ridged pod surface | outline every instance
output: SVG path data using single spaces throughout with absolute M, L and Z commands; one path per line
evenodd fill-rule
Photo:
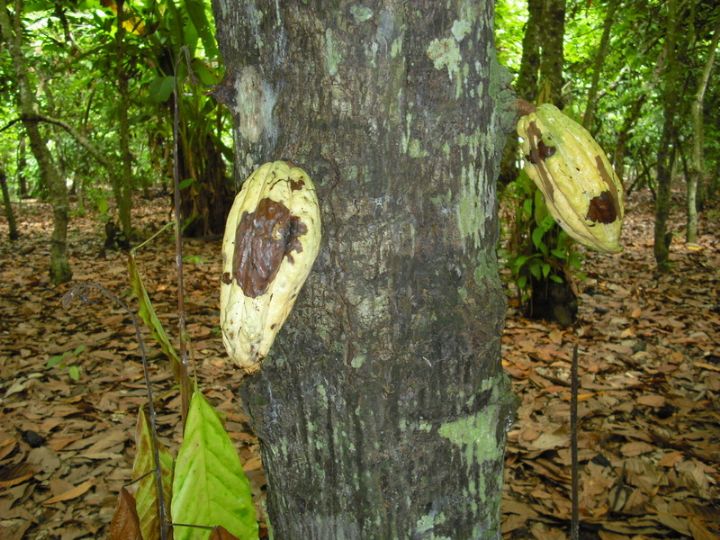
M 605 252 L 618 252 L 622 250 L 619 241 L 624 214 L 623 187 L 604 152 L 586 129 L 564 114 L 552 104 L 541 104 L 532 112 L 521 117 L 518 122 L 517 128 L 525 158 L 525 170 L 543 194 L 549 211 L 561 227 L 573 238 L 590 248 Z
M 250 372 L 260 370 L 260 362 L 268 353 L 277 334 L 288 316 L 317 256 L 321 238 L 321 222 L 318 202 L 313 182 L 302 169 L 284 161 L 263 164 L 246 181 L 236 197 L 227 220 L 222 247 L 222 277 L 220 301 L 220 316 L 224 344 L 232 362 Z

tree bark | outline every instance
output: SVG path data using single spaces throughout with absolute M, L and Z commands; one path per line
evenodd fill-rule
M 540 67 L 540 44 L 542 32 L 544 0 L 528 0 L 528 17 L 523 38 L 521 63 L 518 75 L 514 83 L 514 87 L 517 94 L 528 102 L 533 102 L 537 96 L 539 65 Z M 503 152 L 499 181 L 501 185 L 506 185 L 513 181 L 517 178 L 519 171 L 517 164 L 519 154 L 517 137 L 511 136 L 508 140 Z
M 613 156 L 613 162 L 616 174 L 622 183 L 624 180 L 624 160 L 626 147 L 631 131 L 639 119 L 642 107 L 647 98 L 647 94 L 642 93 L 631 105 L 624 119 L 621 131 L 619 132 Z
M 600 76 L 605 59 L 607 55 L 607 51 L 610 41 L 610 35 L 614 20 L 615 13 L 620 0 L 610 0 L 608 4 L 606 15 L 604 20 L 602 37 L 594 60 L 591 84 L 588 94 L 587 102 L 583 118 L 582 125 L 589 131 L 594 133 L 592 127 L 595 117 L 596 103 Z
M 677 62 L 678 22 L 678 0 L 668 0 L 667 7 L 665 42 L 665 66 L 663 96 L 663 129 L 658 150 L 657 167 L 657 195 L 655 203 L 654 254 L 658 270 L 662 272 L 669 270 L 669 244 L 667 232 L 667 224 L 670 208 L 670 191 L 675 152 L 671 142 L 676 138 L 676 129 L 675 118 L 680 89 L 679 80 L 679 66 Z
M 7 178 L 4 170 L 0 169 L 0 188 L 2 192 L 5 212 L 9 230 L 9 239 L 12 241 L 18 240 L 19 236 L 13 211 L 7 182 Z
M 552 103 L 562 110 L 563 106 L 562 92 L 563 84 L 564 44 L 563 46 L 565 23 L 566 0 L 546 0 L 543 15 L 543 26 L 544 30 L 542 40 L 540 70 L 540 93 L 543 99 L 540 101 Z
M 541 43 L 538 87 L 535 93 L 536 100 L 540 103 L 549 102 L 563 109 L 562 90 L 563 86 L 564 38 L 566 0 L 543 0 L 542 15 L 538 23 Z M 555 321 L 564 326 L 572 324 L 576 319 L 578 307 L 576 294 L 568 279 L 569 272 L 565 272 L 562 283 L 558 283 L 550 279 L 551 275 L 539 277 L 529 276 L 531 287 L 530 294 L 524 309 L 524 314 L 531 318 Z M 557 244 L 557 240 L 562 233 L 560 226 L 555 224 L 545 237 L 551 251 Z M 532 220 L 531 227 L 524 236 L 526 244 L 524 248 L 528 255 L 540 252 L 531 240 L 532 227 L 536 226 Z
M 495 182 L 505 133 L 515 123 L 508 96 L 501 93 L 492 37 L 492 2 L 457 1 L 450 9 L 430 0 L 399 4 L 390 0 L 365 1 L 362 6 L 348 2 L 296 2 L 213 0 L 218 36 L 227 69 L 227 81 L 217 95 L 234 111 L 237 171 L 243 178 L 260 162 L 286 157 L 305 168 L 315 181 L 324 219 L 321 253 L 290 317 L 259 373 L 246 380 L 241 391 L 259 437 L 269 484 L 268 510 L 275 537 L 284 539 L 367 538 L 499 538 L 504 441 L 514 405 L 499 359 L 504 302 L 495 253 L 497 226 Z
M 539 71 L 541 59 L 540 47 L 543 34 L 543 22 L 544 0 L 528 0 L 528 17 L 523 38 L 521 65 L 515 85 L 515 89 L 518 95 L 529 102 L 533 102 L 537 96 Z
M 68 198 L 67 187 L 63 178 L 59 175 L 43 137 L 36 122 L 23 120 L 33 154 L 38 164 L 42 183 L 47 187 L 49 200 L 53 210 L 53 231 L 51 237 L 50 264 L 50 276 L 53 283 L 57 284 L 71 280 L 72 274 L 67 256 Z M 6 0 L 0 0 L 0 30 L 6 40 L 14 68 L 18 90 L 18 100 L 23 117 L 29 117 L 37 113 L 35 98 L 28 79 L 25 60 L 21 47 L 22 32 L 21 19 L 21 2 L 16 2 L 13 21 L 9 17 Z
M 697 88 L 691 108 L 691 112 L 693 127 L 692 152 L 690 171 L 687 182 L 687 220 L 686 239 L 688 243 L 697 243 L 698 206 L 697 195 L 698 187 L 703 181 L 705 175 L 703 150 L 704 140 L 704 130 L 703 107 L 705 92 L 707 88 L 715 58 L 716 50 L 720 36 L 720 26 L 716 26 L 708 51 L 706 61 L 702 72 L 698 80 Z
M 17 160 L 16 173 L 18 181 L 19 191 L 19 198 L 24 199 L 29 197 L 29 193 L 26 174 L 27 167 L 26 148 L 26 141 L 25 134 L 22 130 L 18 132 L 18 137 Z
M 120 172 L 111 174 L 111 179 L 118 210 L 118 215 L 121 229 L 127 239 L 132 238 L 132 223 L 131 219 L 132 199 L 132 155 L 130 151 L 130 131 L 128 113 L 130 104 L 129 89 L 129 76 L 125 67 L 126 60 L 125 47 L 125 38 L 126 32 L 123 24 L 124 18 L 124 0 L 119 0 L 115 3 L 117 7 L 116 26 L 116 72 L 119 98 L 118 103 L 118 126 L 120 161 Z

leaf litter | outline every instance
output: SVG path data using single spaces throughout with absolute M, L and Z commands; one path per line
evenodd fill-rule
M 593 539 L 690 538 L 701 540 L 720 537 L 720 228 L 717 220 L 705 220 L 698 246 L 685 246 L 679 226 L 671 248 L 672 273 L 656 275 L 652 252 L 652 205 L 643 193 L 630 202 L 624 233 L 625 252 L 611 256 L 588 253 L 585 268 L 589 278 L 580 283 L 580 319 L 572 330 L 522 318 L 510 302 L 504 335 L 502 361 L 520 401 L 516 421 L 508 434 L 502 525 L 503 538 L 568 539 L 570 513 L 569 380 L 572 346 L 578 344 L 580 357 L 579 436 L 581 537 Z M 22 239 L 9 245 L 6 222 L 0 222 L 0 457 L 0 537 L 4 539 L 97 538 L 108 536 L 116 505 L 130 502 L 137 487 L 132 480 L 136 411 L 146 402 L 139 353 L 128 316 L 105 301 L 62 308 L 61 300 L 70 285 L 51 287 L 48 278 L 50 207 L 35 201 L 24 201 L 16 208 Z M 242 376 L 227 364 L 218 326 L 219 241 L 186 240 L 186 304 L 192 356 L 204 395 L 222 412 L 228 431 L 238 450 L 260 511 L 266 487 L 258 443 L 237 395 Z M 94 280 L 126 299 L 131 299 L 124 254 L 102 251 L 102 228 L 91 215 L 73 218 L 69 232 L 70 258 L 76 281 Z M 166 235 L 137 254 L 138 267 L 159 317 L 171 336 L 177 334 L 173 239 Z M 156 343 L 148 338 L 151 377 L 155 388 L 160 442 L 176 451 L 180 442 L 179 401 L 169 364 Z M 134 212 L 135 225 L 146 237 L 161 228 L 164 214 L 157 201 L 140 201 Z M 129 510 L 115 526 L 133 528 L 134 518 Z M 64 354 L 63 362 L 48 367 L 49 359 Z M 677 208 L 670 223 L 685 223 Z

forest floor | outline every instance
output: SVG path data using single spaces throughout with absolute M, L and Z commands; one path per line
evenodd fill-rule
M 612 256 L 588 254 L 584 268 L 589 277 L 580 283 L 579 321 L 573 330 L 522 318 L 510 303 L 503 342 L 503 363 L 519 399 L 518 417 L 508 436 L 503 507 L 504 538 L 567 539 L 570 514 L 569 379 L 572 347 L 579 346 L 580 380 L 580 478 L 581 538 L 609 540 L 625 538 L 720 538 L 720 220 L 717 208 L 706 213 L 697 247 L 683 243 L 682 200 L 673 215 L 672 272 L 656 275 L 652 253 L 653 221 L 650 198 L 644 193 L 632 196 L 623 235 L 624 253 Z M 47 275 L 51 211 L 45 204 L 25 200 L 16 209 L 22 239 L 9 244 L 5 221 L 0 226 L 0 539 L 104 538 L 121 487 L 130 484 L 137 410 L 145 401 L 145 388 L 137 343 L 127 315 L 107 302 L 63 306 L 61 300 L 73 284 L 51 287 Z M 196 372 L 205 395 L 225 416 L 227 429 L 238 448 L 258 501 L 265 489 L 258 444 L 236 397 L 241 375 L 227 365 L 218 327 L 219 243 L 190 240 L 185 243 L 186 308 Z M 102 253 L 102 227 L 94 215 L 73 216 L 69 237 L 74 282 L 94 281 L 125 298 L 130 298 L 125 254 L 117 252 Z M 173 239 L 167 233 L 137 254 L 138 265 L 157 312 L 171 335 L 177 333 Z M 156 344 L 149 342 L 161 440 L 176 449 L 179 438 L 179 400 L 168 365 Z M 133 219 L 144 236 L 150 236 L 169 217 L 165 199 L 139 202 Z

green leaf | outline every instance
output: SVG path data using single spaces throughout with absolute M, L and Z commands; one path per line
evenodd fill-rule
M 97 198 L 96 202 L 98 209 L 98 213 L 102 216 L 107 216 L 109 211 L 109 203 L 107 198 L 101 196 Z
M 178 354 L 171 343 L 153 307 L 148 294 L 140 277 L 137 268 L 134 256 L 129 253 L 128 260 L 128 267 L 131 286 L 134 294 L 138 300 L 139 306 L 138 314 L 147 326 L 165 354 L 172 362 L 177 381 L 179 378 L 180 359 Z
M 561 284 L 565 282 L 564 281 L 559 275 L 555 274 L 549 276 L 549 279 L 553 281 L 554 282 Z
M 542 272 L 543 278 L 547 278 L 550 272 L 551 268 L 550 264 L 544 263 L 542 265 Z
M 517 285 L 520 290 L 526 289 L 525 288 L 527 284 L 527 277 L 528 276 L 524 275 L 522 277 L 521 275 L 517 281 Z
M 525 199 L 523 202 L 523 218 L 528 219 L 532 216 L 532 212 L 533 204 L 531 199 Z
M 219 84 L 221 80 L 221 77 L 203 61 L 197 58 L 193 58 L 191 64 L 194 72 L 204 86 L 213 86 Z
M 541 227 L 536 227 L 532 232 L 531 238 L 534 246 L 541 252 L 543 247 L 547 249 L 542 239 L 546 231 Z
M 143 409 L 139 408 L 135 439 L 136 443 L 136 453 L 131 476 L 135 480 L 139 480 L 136 495 L 136 507 L 140 522 L 140 526 L 144 540 L 160 540 L 157 505 L 158 501 L 154 471 L 155 466 L 152 445 L 152 437 L 149 424 Z M 164 502 L 167 513 L 169 513 L 172 491 L 173 459 L 169 452 L 159 444 L 158 449 L 163 489 Z
M 534 190 L 534 201 L 535 215 L 534 215 L 536 223 L 541 224 L 548 216 L 548 210 L 543 197 L 541 190 Z
M 68 367 L 68 374 L 71 379 L 76 382 L 79 381 L 81 372 L 79 367 L 74 365 L 72 365 Z
M 250 486 L 233 443 L 225 431 L 217 414 L 197 389 L 192 397 L 183 439 L 176 462 L 173 483 L 172 516 L 173 522 L 214 527 L 220 525 L 239 538 L 245 540 L 258 539 L 258 529 Z M 210 532 L 194 528 L 175 526 L 174 531 L 174 540 L 194 540 L 207 538 Z
M 192 185 L 195 181 L 195 179 L 191 177 L 185 179 L 180 182 L 179 181 L 178 187 L 181 191 Z
M 525 255 L 520 255 L 512 261 L 512 268 L 513 274 L 518 274 L 523 265 L 525 264 L 530 257 Z
M 46 366 L 46 367 L 51 368 L 56 366 L 62 362 L 64 358 L 64 355 L 54 355 L 47 361 Z
M 203 264 L 207 261 L 201 256 L 197 255 L 190 255 L 188 256 L 184 256 L 183 259 L 184 262 L 190 264 Z
M 185 0 L 185 7 L 192 23 L 203 44 L 207 58 L 215 58 L 218 54 L 218 50 L 214 35 L 205 10 L 206 2 L 202 0 Z
M 81 344 L 74 349 L 72 354 L 77 357 L 78 356 L 84 352 L 86 348 L 84 344 Z
M 168 100 L 174 89 L 174 76 L 164 76 L 155 78 L 148 86 L 148 96 L 150 101 L 157 104 L 166 102 Z
M 529 268 L 530 272 L 535 279 L 540 280 L 541 278 L 541 268 L 540 264 L 537 263 L 533 263 Z

